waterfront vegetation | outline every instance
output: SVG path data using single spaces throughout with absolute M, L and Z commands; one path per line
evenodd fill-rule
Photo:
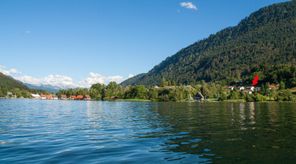
M 25 85 L 21 82 L 16 80 L 9 76 L 5 75 L 4 74 L 0 72 L 0 98 L 32 98 L 31 94 L 33 93 L 36 94 L 36 93 L 41 94 L 49 94 L 49 92 L 42 90 L 30 89 Z
M 203 95 L 205 101 L 213 102 L 214 101 L 224 101 L 228 102 L 241 101 L 253 102 L 258 101 L 296 101 L 295 89 L 287 89 L 284 82 L 282 82 L 278 85 L 271 85 L 268 83 L 261 84 L 256 90 L 252 92 L 248 89 L 240 90 L 239 87 L 235 87 L 232 89 L 225 85 L 217 83 L 207 83 L 203 81 L 193 86 L 189 85 L 183 85 L 177 86 L 173 85 L 169 85 L 169 82 L 164 82 L 159 86 L 147 87 L 143 85 L 129 86 L 122 86 L 114 82 L 109 83 L 108 85 L 100 84 L 96 84 L 92 85 L 90 89 L 82 88 L 71 89 L 65 90 L 61 90 L 57 93 L 58 97 L 66 96 L 67 97 L 82 95 L 84 96 L 89 95 L 92 100 L 111 100 L 138 101 L 162 101 L 166 102 L 170 101 L 177 102 L 188 102 L 192 101 L 201 100 L 199 94 Z
M 25 88 L 14 87 L 14 88 L 4 86 L 0 86 L 0 98 L 32 98 L 32 94 L 45 94 L 45 95 L 50 94 L 52 93 L 49 93 L 49 92 L 41 90 L 37 90 Z
M 83 97 L 81 99 L 92 100 L 132 101 L 139 101 L 188 102 L 200 100 L 211 102 L 217 101 L 236 102 L 240 102 L 245 101 L 249 102 L 262 101 L 296 101 L 296 84 L 295 80 L 296 70 L 295 66 L 285 67 L 271 71 L 264 71 L 263 66 L 262 69 L 258 69 L 247 79 L 243 81 L 234 81 L 230 83 L 225 83 L 224 81 L 210 82 L 201 81 L 194 84 L 184 85 L 176 84 L 176 82 L 163 79 L 161 83 L 157 86 L 132 85 L 128 86 L 120 85 L 115 82 L 111 82 L 107 85 L 96 83 L 89 88 L 77 88 L 62 90 L 55 94 L 62 99 L 74 99 L 70 97 L 77 96 Z M 44 95 L 53 94 L 45 91 L 29 89 L 21 83 L 13 79 L 2 74 L 0 81 L 0 97 L 11 98 L 32 98 L 32 94 L 39 94 Z M 261 79 L 258 84 L 255 90 L 250 91 L 251 80 L 254 74 L 259 75 Z

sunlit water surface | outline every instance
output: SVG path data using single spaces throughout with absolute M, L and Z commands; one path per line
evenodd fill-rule
M 0 102 L 0 163 L 124 163 L 220 163 L 294 163 L 296 159 L 296 104 L 290 103 L 175 103 L 109 102 L 63 101 L 15 100 L 2 100 Z

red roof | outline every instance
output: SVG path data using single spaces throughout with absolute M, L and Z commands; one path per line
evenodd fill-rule
M 76 98 L 76 100 L 81 100 L 85 97 L 82 95 L 77 95 Z

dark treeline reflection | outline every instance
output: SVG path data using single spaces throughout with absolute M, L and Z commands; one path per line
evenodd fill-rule
M 269 163 L 292 162 L 296 159 L 296 131 L 295 104 L 289 103 L 169 103 L 157 103 L 151 109 L 161 116 L 162 120 L 166 120 L 166 124 L 170 126 L 168 134 L 168 138 L 162 146 L 167 151 L 177 152 L 189 154 L 197 155 L 201 158 L 208 159 L 212 162 L 220 162 L 224 163 L 235 162 L 242 162 L 249 163 L 256 162 L 260 163 L 265 162 Z

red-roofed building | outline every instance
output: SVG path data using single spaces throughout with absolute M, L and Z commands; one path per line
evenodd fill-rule
M 83 100 L 84 98 L 84 96 L 82 95 L 77 95 L 75 100 Z

